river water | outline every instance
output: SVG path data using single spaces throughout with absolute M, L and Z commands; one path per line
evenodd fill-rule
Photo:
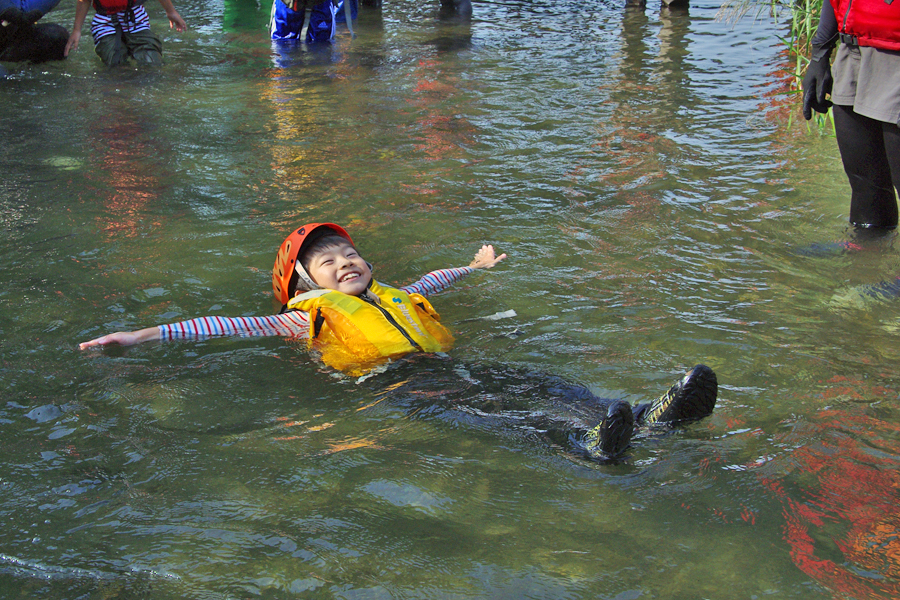
M 157 3 L 147 7 L 166 47 L 164 68 L 105 70 L 84 31 L 81 48 L 62 64 L 14 65 L 0 87 L 0 224 L 0 391 L 0 595 L 4 598 L 547 598 L 894 598 L 900 595 L 898 353 L 900 302 L 865 287 L 898 276 L 896 238 L 860 239 L 847 229 L 848 191 L 833 137 L 808 134 L 779 109 L 780 28 L 768 21 L 716 22 L 717 5 L 700 0 L 687 11 L 633 10 L 611 2 L 476 2 L 471 25 L 441 21 L 437 4 L 389 0 L 381 11 L 362 10 L 352 41 L 344 29 L 333 46 L 274 48 L 264 30 L 270 6 L 188 0 L 177 4 L 191 30 L 171 32 Z M 458 340 L 449 357 L 423 357 L 361 382 L 338 376 L 312 360 L 301 343 L 281 338 L 210 339 L 79 352 L 76 343 L 105 333 L 206 315 L 254 315 L 272 312 L 270 276 L 275 249 L 292 227 L 313 220 L 346 225 L 381 281 L 404 285 L 433 269 L 466 264 L 483 242 L 510 256 L 431 299 Z M 520 384 L 526 373 L 547 373 L 583 384 L 600 396 L 639 402 L 659 395 L 691 365 L 702 362 L 717 370 L 721 390 L 714 416 L 676 431 L 640 431 L 624 461 L 609 465 L 571 456 L 535 431 L 470 407 L 498 395 L 538 410 L 544 398 Z M 66 3 L 46 18 L 70 27 L 75 8 Z

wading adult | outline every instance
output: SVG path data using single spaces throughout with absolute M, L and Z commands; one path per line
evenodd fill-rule
M 850 223 L 859 228 L 895 228 L 898 223 L 898 208 L 895 187 L 900 191 L 900 2 L 885 0 L 832 0 L 823 3 L 819 26 L 812 41 L 813 51 L 810 64 L 803 82 L 803 116 L 809 121 L 813 110 L 824 113 L 833 105 L 835 131 L 843 165 L 851 187 Z M 841 41 L 832 66 L 828 63 L 837 41 Z M 831 102 L 825 98 L 830 92 Z

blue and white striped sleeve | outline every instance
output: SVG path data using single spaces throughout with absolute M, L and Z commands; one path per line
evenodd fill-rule
M 261 317 L 237 317 L 233 318 L 213 316 L 196 318 L 187 321 L 159 326 L 160 340 L 182 339 L 221 336 L 255 337 L 270 336 L 301 337 L 309 333 L 308 313 L 301 311 L 293 311 L 280 314 Z
M 440 292 L 464 277 L 472 273 L 475 269 L 468 267 L 443 269 L 430 272 L 417 281 L 401 288 L 400 289 L 408 293 L 416 293 L 426 296 Z

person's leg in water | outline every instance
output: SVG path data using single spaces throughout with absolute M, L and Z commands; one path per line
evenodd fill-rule
M 556 376 L 495 365 L 463 365 L 450 363 L 438 365 L 444 367 L 452 365 L 453 376 L 443 386 L 440 382 L 445 369 L 419 370 L 415 376 L 394 387 L 394 391 L 405 390 L 410 396 L 421 395 L 429 404 L 460 411 L 480 419 L 495 420 L 506 426 L 537 433 L 570 453 L 587 458 L 605 460 L 620 457 L 628 447 L 636 426 L 683 423 L 703 418 L 712 413 L 717 397 L 717 379 L 711 368 L 698 364 L 672 386 L 667 392 L 653 402 L 632 407 L 627 401 L 599 398 L 583 386 L 571 383 Z
M 162 43 L 159 37 L 150 30 L 147 29 L 136 32 L 123 34 L 124 41 L 130 55 L 134 58 L 136 63 L 149 65 L 160 66 L 163 64 L 162 53 Z
M 640 425 L 666 424 L 673 425 L 702 419 L 712 414 L 717 398 L 717 378 L 713 370 L 705 365 L 699 364 L 692 368 L 663 395 L 651 403 L 639 404 L 634 407 L 635 420 Z
M 706 417 L 712 414 L 717 398 L 717 378 L 713 370 L 707 366 L 700 364 L 691 369 L 664 394 L 651 403 L 638 404 L 632 408 L 627 402 L 620 400 L 610 404 L 600 424 L 590 430 L 584 439 L 585 446 L 591 454 L 598 453 L 611 458 L 621 455 L 628 447 L 635 426 L 645 426 L 661 424 L 676 425 L 698 420 Z
M 104 36 L 99 39 L 95 46 L 95 52 L 102 60 L 105 65 L 109 67 L 114 67 L 126 64 L 128 57 L 128 51 L 122 38 L 123 34 L 120 28 L 116 27 L 116 33 Z
M 851 185 L 852 194 L 851 199 L 850 222 L 854 226 L 851 239 L 838 242 L 813 243 L 793 250 L 799 255 L 814 257 L 824 257 L 861 251 L 872 247 L 869 242 L 890 241 L 897 222 L 897 203 L 894 190 L 900 195 L 900 125 L 878 121 L 857 115 L 850 106 L 833 105 L 836 135 L 844 167 Z M 891 296 L 897 296 L 898 280 L 892 280 L 874 284 L 873 289 L 885 287 Z
M 302 31 L 306 16 L 306 3 L 300 3 L 298 7 L 297 12 L 280 0 L 274 0 L 269 28 L 271 37 L 274 40 L 294 39 L 299 41 Z
M 882 123 L 882 130 L 886 155 L 890 166 L 891 177 L 900 195 L 900 125 L 894 125 L 887 123 Z M 866 287 L 863 293 L 878 298 L 895 298 L 900 297 L 900 276 L 893 279 L 883 281 Z
M 900 145 L 900 133 L 896 132 L 897 126 L 885 123 L 857 114 L 851 106 L 833 105 L 833 112 L 836 136 L 844 168 L 852 190 L 850 212 L 850 221 L 855 227 L 889 229 L 898 225 L 898 208 L 894 185 L 900 186 L 900 156 L 896 150 Z
M 900 124 L 882 123 L 882 131 L 884 142 L 885 154 L 889 164 L 892 180 L 898 195 L 900 195 Z
M 335 26 L 335 13 L 336 9 L 331 0 L 327 0 L 312 7 L 310 11 L 310 16 L 305 43 L 310 44 L 318 42 L 330 42 L 334 39 L 336 31 Z

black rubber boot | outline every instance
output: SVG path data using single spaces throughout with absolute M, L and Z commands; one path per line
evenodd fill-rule
M 657 423 L 679 423 L 702 419 L 712 414 L 717 397 L 717 378 L 712 369 L 700 363 L 691 369 L 662 396 L 652 403 L 635 406 L 634 416 L 642 426 Z
M 592 454 L 601 454 L 611 458 L 621 455 L 628 448 L 634 429 L 634 419 L 631 407 L 628 402 L 619 400 L 613 403 L 608 407 L 607 412 L 600 424 L 589 432 L 587 447 Z

